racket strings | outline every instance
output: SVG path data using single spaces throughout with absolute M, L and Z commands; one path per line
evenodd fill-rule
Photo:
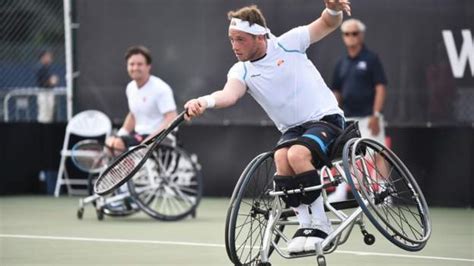
M 101 177 L 96 184 L 98 191 L 105 191 L 110 189 L 115 186 L 132 173 L 140 162 L 145 156 L 148 150 L 149 149 L 139 149 L 134 152 L 127 155 L 127 156 L 123 157 L 121 161 L 117 162 L 110 170 Z
M 104 146 L 96 141 L 92 140 L 86 140 L 79 142 L 73 147 L 71 155 L 73 163 L 80 169 L 86 172 L 94 172 L 101 169 L 106 166 L 107 161 L 105 157 L 106 157 L 106 152 L 105 154 Z

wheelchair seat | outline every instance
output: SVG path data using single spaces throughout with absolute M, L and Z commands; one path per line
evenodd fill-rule
M 362 136 L 361 135 L 357 121 L 346 121 L 344 129 L 340 134 L 334 141 L 329 148 L 329 154 L 328 152 L 329 161 L 333 161 L 342 157 L 342 153 L 344 146 L 346 142 L 353 138 L 359 138 Z

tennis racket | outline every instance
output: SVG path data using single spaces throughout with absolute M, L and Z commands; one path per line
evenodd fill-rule
M 75 166 L 81 170 L 88 173 L 98 173 L 105 169 L 112 159 L 114 155 L 117 151 L 121 153 L 124 151 L 120 150 L 120 151 L 108 146 L 104 143 L 91 139 L 87 139 L 78 142 L 72 147 L 71 152 L 71 159 Z
M 94 188 L 95 193 L 102 196 L 111 192 L 126 182 L 137 173 L 151 155 L 157 146 L 162 142 L 165 137 L 184 121 L 184 117 L 187 111 L 183 111 L 168 127 L 144 143 L 137 146 L 118 157 L 115 161 L 111 163 L 103 173 L 99 177 L 95 183 Z

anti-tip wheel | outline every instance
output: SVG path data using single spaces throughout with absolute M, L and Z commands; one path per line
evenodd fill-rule
M 319 255 L 315 258 L 317 259 L 318 266 L 326 266 L 326 261 L 324 256 L 323 255 Z
M 97 218 L 100 222 L 101 221 L 104 219 L 104 212 L 103 208 L 98 209 L 96 210 Z
M 364 236 L 364 240 L 365 244 L 369 245 L 373 245 L 375 242 L 375 236 L 371 234 L 365 234 Z
M 84 211 L 84 208 L 79 208 L 77 211 L 77 217 L 80 221 L 83 217 Z

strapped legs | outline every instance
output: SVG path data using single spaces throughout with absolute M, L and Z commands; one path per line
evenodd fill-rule
M 320 185 L 320 179 L 317 170 L 311 170 L 306 172 L 299 174 L 295 176 L 289 176 L 275 175 L 274 177 L 275 187 L 277 191 L 281 191 L 285 192 L 291 190 L 298 189 L 302 190 L 304 188 Z M 281 199 L 291 207 L 298 207 L 302 203 L 308 205 L 314 202 L 320 195 L 320 190 L 313 191 L 304 191 L 301 193 L 289 194 L 285 194 Z

